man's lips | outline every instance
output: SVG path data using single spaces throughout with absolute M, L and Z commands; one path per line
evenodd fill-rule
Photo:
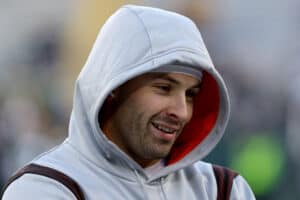
M 161 140 L 169 142 L 175 141 L 176 138 L 180 130 L 180 126 L 166 123 L 164 122 L 154 122 L 154 120 L 151 124 L 153 128 L 153 132 L 152 132 L 155 137 Z
M 168 124 L 160 122 L 152 122 L 152 124 L 154 127 L 162 132 L 166 133 L 167 134 L 173 134 L 177 132 L 178 132 L 179 128 L 178 126 Z

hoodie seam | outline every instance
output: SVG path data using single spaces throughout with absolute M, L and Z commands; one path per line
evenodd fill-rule
M 138 63 L 135 64 L 128 68 L 130 69 L 132 69 L 144 64 L 152 60 L 153 64 L 155 63 L 153 61 L 153 60 L 167 55 L 178 51 L 182 51 L 194 54 L 199 55 L 199 52 L 196 51 L 192 49 L 181 47 L 177 47 L 179 48 L 176 48 L 169 50 L 163 52 L 158 54 L 159 55 L 153 55 L 152 53 L 151 57 L 150 57 L 142 62 Z M 125 69 L 123 70 L 118 72 L 121 73 L 129 71 L 127 70 L 129 69 L 126 67 L 124 67 Z M 200 54 L 205 56 L 205 54 L 200 52 Z M 110 80 L 112 80 L 116 78 L 115 76 L 113 79 Z M 152 65 L 154 66 L 156 65 L 154 65 Z M 158 65 L 157 67 L 159 67 Z M 122 68 L 123 69 L 123 67 Z
M 136 11 L 129 7 L 124 6 L 124 8 L 126 8 L 134 15 L 135 15 L 138 20 L 142 25 L 144 29 L 146 34 L 149 41 L 150 47 L 151 57 L 153 57 L 153 47 L 152 42 L 149 31 L 148 31 L 147 27 L 142 19 L 136 12 Z M 153 59 L 152 62 L 153 66 L 155 66 L 155 62 Z

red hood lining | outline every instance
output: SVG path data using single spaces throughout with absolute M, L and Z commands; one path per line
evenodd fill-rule
M 190 152 L 199 144 L 203 141 L 210 132 L 214 126 L 216 122 L 218 116 L 220 104 L 220 97 L 217 82 L 211 75 L 204 71 L 202 82 L 201 91 L 197 96 L 195 100 L 193 116 L 190 122 L 186 126 L 174 145 L 167 159 L 167 165 L 173 164 L 180 160 L 184 157 Z

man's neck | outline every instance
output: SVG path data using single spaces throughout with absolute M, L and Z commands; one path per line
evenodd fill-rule
M 152 165 L 145 168 L 144 168 L 146 173 L 149 175 L 155 174 L 163 168 L 165 163 L 164 164 L 164 159 L 162 159 L 158 161 Z
M 131 156 L 136 162 L 142 166 L 142 168 L 147 168 L 152 166 L 161 161 L 161 159 L 156 159 L 154 160 L 150 159 L 152 160 L 144 159 L 140 159 L 136 158 L 133 156 Z

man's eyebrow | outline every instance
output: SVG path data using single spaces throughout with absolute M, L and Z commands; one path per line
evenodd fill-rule
M 166 75 L 159 77 L 159 79 L 163 79 L 175 84 L 175 85 L 179 85 L 181 83 L 179 81 L 167 75 Z
M 198 83 L 191 87 L 191 89 L 201 89 L 201 82 L 199 81 Z

